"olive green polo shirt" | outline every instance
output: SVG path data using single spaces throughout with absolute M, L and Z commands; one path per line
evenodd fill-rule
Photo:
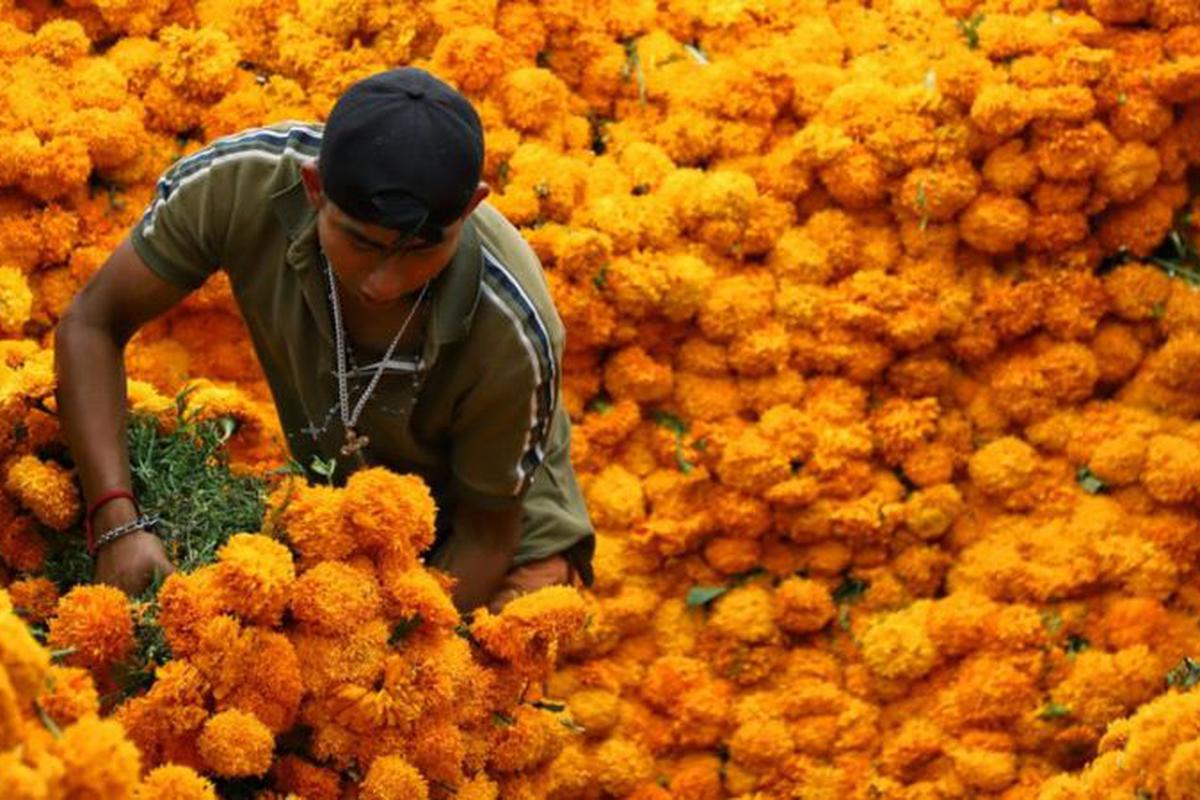
M 416 351 L 392 357 L 355 428 L 371 440 L 364 452 L 368 462 L 423 476 L 438 500 L 440 533 L 458 501 L 494 508 L 523 503 L 522 535 L 516 565 L 565 551 L 590 585 L 594 535 L 569 457 L 570 421 L 559 398 L 564 329 L 551 300 L 538 258 L 516 229 L 491 206 L 483 202 L 465 223 L 456 256 L 431 284 L 422 343 Z M 315 211 L 307 200 L 298 169 L 319 153 L 322 125 L 289 121 L 228 136 L 175 163 L 158 181 L 155 196 L 131 234 L 134 247 L 153 272 L 172 284 L 193 291 L 219 268 L 226 272 L 266 376 L 293 457 L 306 467 L 315 458 L 339 460 L 337 474 L 344 478 L 356 465 L 339 453 L 345 438 L 338 407 L 335 342 L 327 276 L 320 255 Z M 379 362 L 350 370 L 350 401 L 353 406 Z

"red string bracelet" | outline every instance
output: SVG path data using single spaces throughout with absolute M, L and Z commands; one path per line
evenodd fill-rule
M 86 541 L 89 554 L 94 555 L 95 551 L 93 520 L 95 513 L 103 506 L 114 499 L 126 498 L 132 501 L 139 514 L 140 509 L 133 493 L 127 489 L 115 488 L 105 492 L 91 504 L 86 515 L 85 524 Z

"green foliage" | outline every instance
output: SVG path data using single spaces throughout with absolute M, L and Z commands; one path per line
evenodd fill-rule
M 1071 711 L 1069 707 L 1059 703 L 1051 701 L 1039 711 L 1039 718 L 1046 720 L 1059 719 L 1070 715 Z
M 1077 482 L 1084 491 L 1090 494 L 1097 494 L 1106 490 L 1109 486 L 1091 471 L 1087 466 L 1082 466 L 1077 469 L 1076 476 Z
M 1090 641 L 1086 638 L 1077 634 L 1069 634 L 1063 646 L 1065 650 L 1071 657 L 1090 648 Z
M 675 436 L 676 459 L 679 470 L 687 475 L 695 466 L 688 461 L 684 453 L 684 438 L 688 431 L 688 425 L 680 417 L 663 410 L 655 410 L 652 414 L 652 418 L 655 423 L 673 432 Z
M 968 48 L 974 50 L 978 48 L 979 44 L 979 29 L 986 16 L 985 14 L 979 13 L 966 20 L 957 20 L 956 24 L 960 32 L 966 40 Z
M 402 618 L 394 625 L 388 640 L 389 646 L 393 647 L 407 639 L 409 635 L 419 628 L 424 621 L 422 615 L 418 614 L 411 618 Z
M 1188 689 L 1200 683 L 1200 661 L 1189 657 L 1185 657 L 1166 674 L 1166 685 L 1184 689 Z
M 236 475 L 230 469 L 225 445 L 237 426 L 233 419 L 198 420 L 195 412 L 184 409 L 184 394 L 177 398 L 177 425 L 169 432 L 161 429 L 153 415 L 130 413 L 127 438 L 134 491 L 143 513 L 161 518 L 156 530 L 175 566 L 186 572 L 214 561 L 216 551 L 235 532 L 261 530 L 265 509 L 265 479 L 256 476 Z M 48 551 L 44 574 L 64 591 L 91 580 L 92 564 L 81 530 L 58 534 L 47 532 Z
M 1171 278 L 1180 278 L 1193 287 L 1200 287 L 1200 254 L 1192 245 L 1190 237 L 1191 220 L 1190 213 L 1184 209 L 1176 216 L 1173 227 L 1161 246 L 1148 261 L 1158 267 Z
M 718 597 L 727 592 L 729 587 L 725 586 L 693 586 L 689 590 L 686 596 L 686 604 L 690 607 L 699 607 L 706 606 Z

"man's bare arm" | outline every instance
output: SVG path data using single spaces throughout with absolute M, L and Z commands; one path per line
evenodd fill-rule
M 460 612 L 465 613 L 487 604 L 502 585 L 505 576 L 512 566 L 512 561 L 520 538 L 521 504 L 515 503 L 509 507 L 497 510 L 480 508 L 464 502 L 459 504 L 455 512 L 453 529 L 445 545 L 441 548 L 434 566 L 450 573 L 457 581 L 453 591 L 453 601 Z
M 73 456 L 87 503 L 109 489 L 132 487 L 126 437 L 126 380 L 123 355 L 125 345 L 140 327 L 180 302 L 189 293 L 164 281 L 148 268 L 126 237 L 75 298 L 59 322 L 55 332 L 56 395 L 62 432 Z M 136 595 L 150 583 L 155 570 L 170 571 L 171 567 L 159 540 L 151 534 L 133 533 L 101 549 L 97 555 L 96 579 Z M 106 504 L 95 516 L 94 527 L 99 533 L 136 517 L 133 503 L 120 498 Z

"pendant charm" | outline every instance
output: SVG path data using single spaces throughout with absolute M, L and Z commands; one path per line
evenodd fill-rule
M 347 456 L 355 454 L 360 450 L 369 444 L 369 437 L 359 435 L 351 428 L 346 430 L 346 441 L 341 450 L 342 455 Z

